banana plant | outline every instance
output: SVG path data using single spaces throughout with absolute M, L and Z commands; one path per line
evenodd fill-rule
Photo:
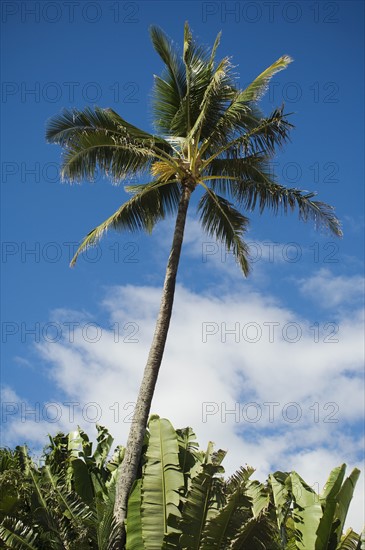
M 54 438 L 50 437 L 50 442 L 45 457 L 45 462 L 54 474 L 62 475 L 69 490 L 74 490 L 87 505 L 91 505 L 96 495 L 109 493 L 109 488 L 115 485 L 117 470 L 123 459 L 125 449 L 119 445 L 110 459 L 109 458 L 113 442 L 113 438 L 105 427 L 96 424 L 97 434 L 97 444 L 94 453 L 92 443 L 86 433 L 79 428 L 66 435 L 59 432 Z
M 275 506 L 278 528 L 280 533 L 282 548 L 297 550 L 306 550 L 310 548 L 314 550 L 360 550 L 361 546 L 360 536 L 349 528 L 344 535 L 343 530 L 349 507 L 360 472 L 356 467 L 345 480 L 346 464 L 342 465 L 332 470 L 321 494 L 317 494 L 296 472 L 287 473 L 277 472 L 269 476 L 269 484 Z
M 321 494 L 317 495 L 296 472 L 274 472 L 264 484 L 252 478 L 255 469 L 246 465 L 225 481 L 222 463 L 226 453 L 222 450 L 215 451 L 212 442 L 202 451 L 191 428 L 175 430 L 169 421 L 155 415 L 150 418 L 137 477 L 128 501 L 125 550 L 364 550 L 365 532 L 361 537 L 351 529 L 343 532 L 348 509 L 359 474 L 357 468 L 345 479 L 346 465 L 333 469 Z M 27 550 L 120 550 L 120 535 L 113 516 L 117 472 L 125 451 L 119 446 L 112 455 L 112 438 L 106 428 L 98 426 L 95 452 L 87 435 L 80 429 L 50 438 L 43 467 L 36 466 L 24 447 L 0 451 L 0 479 L 1 497 L 0 548 Z
M 242 468 L 226 481 L 223 477 L 224 469 L 221 465 L 226 453 L 222 450 L 214 451 L 213 443 L 209 443 L 205 452 L 199 450 L 194 432 L 190 428 L 175 431 L 168 420 L 152 415 L 148 425 L 148 445 L 143 457 L 143 467 L 140 478 L 135 481 L 129 500 L 126 527 L 126 550 L 185 549 L 190 550 L 249 549 L 253 550 L 267 548 L 274 550 L 281 548 L 276 544 L 269 542 L 275 533 L 276 526 L 273 520 L 272 505 L 267 493 L 263 499 L 262 492 L 256 490 L 257 482 L 250 480 L 254 468 Z
M 149 435 L 148 446 L 143 458 L 144 464 L 140 479 L 135 482 L 128 505 L 126 550 L 182 549 L 191 550 L 254 550 L 258 549 L 277 550 L 362 550 L 360 537 L 352 528 L 343 533 L 347 513 L 360 472 L 356 469 L 345 479 L 346 464 L 336 468 L 331 473 L 320 496 L 295 472 L 277 472 L 269 476 L 268 482 L 264 484 L 251 479 L 254 469 L 249 467 L 240 469 L 226 482 L 223 478 L 224 469 L 221 464 L 226 453 L 220 450 L 215 453 L 212 442 L 205 453 L 199 451 L 192 429 L 175 432 L 168 420 L 153 416 L 149 422 Z

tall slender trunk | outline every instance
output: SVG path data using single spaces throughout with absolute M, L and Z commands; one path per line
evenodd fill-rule
M 121 528 L 121 547 L 125 541 L 124 521 L 126 517 L 128 497 L 133 483 L 136 477 L 152 400 L 165 346 L 171 317 L 174 298 L 176 279 L 182 245 L 187 212 L 193 187 L 185 184 L 182 189 L 175 226 L 172 245 L 166 269 L 166 273 L 159 313 L 151 346 L 139 392 L 127 443 L 124 459 L 121 465 L 116 488 L 116 497 L 114 509 L 114 516 L 117 523 Z

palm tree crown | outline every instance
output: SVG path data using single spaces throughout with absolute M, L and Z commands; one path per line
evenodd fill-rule
M 297 208 L 303 221 L 312 218 L 316 224 L 325 226 L 336 235 L 341 235 L 339 223 L 330 206 L 312 199 L 316 193 L 280 186 L 270 168 L 270 161 L 276 148 L 287 142 L 291 126 L 281 106 L 265 118 L 257 107 L 257 102 L 265 91 L 272 76 L 292 62 L 290 56 L 282 56 L 243 90 L 237 88 L 230 60 L 226 57 L 217 63 L 215 58 L 220 39 L 218 34 L 211 52 L 196 44 L 186 23 L 184 33 L 184 53 L 180 58 L 172 43 L 158 27 L 151 27 L 151 37 L 155 49 L 166 65 L 162 77 L 155 77 L 153 110 L 155 126 L 159 136 L 143 131 L 129 123 L 111 109 L 87 108 L 82 111 L 68 110 L 50 120 L 47 132 L 48 141 L 63 145 L 65 152 L 62 169 L 62 177 L 70 182 L 93 178 L 98 167 L 115 182 L 122 182 L 147 172 L 153 177 L 148 183 L 125 186 L 133 196 L 106 220 L 95 228 L 86 236 L 71 262 L 73 266 L 79 254 L 88 246 L 95 244 L 109 227 L 119 230 L 145 230 L 151 232 L 156 223 L 168 214 L 176 214 L 183 188 L 188 188 L 191 192 L 199 185 L 204 191 L 198 203 L 198 211 L 203 229 L 233 251 L 245 275 L 249 270 L 249 252 L 243 238 L 249 221 L 242 211 L 270 209 L 276 214 Z

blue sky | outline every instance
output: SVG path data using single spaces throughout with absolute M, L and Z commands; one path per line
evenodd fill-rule
M 152 131 L 151 96 L 153 76 L 163 68 L 150 43 L 148 28 L 152 23 L 161 26 L 177 44 L 181 44 L 185 19 L 200 42 L 211 44 L 222 29 L 220 56 L 231 55 L 242 87 L 284 53 L 295 59 L 287 70 L 276 75 L 261 105 L 266 114 L 283 101 L 295 127 L 291 142 L 276 156 L 276 171 L 282 184 L 318 191 L 320 199 L 334 205 L 345 235 L 340 241 L 299 221 L 296 214 L 286 217 L 252 214 L 248 238 L 255 258 L 252 275 L 246 281 L 226 251 L 201 233 L 192 204 L 180 269 L 174 315 L 152 411 L 171 419 L 176 427 L 193 426 L 203 446 L 210 440 L 229 451 L 226 462 L 228 471 L 248 461 L 262 478 L 274 468 L 298 470 L 310 483 L 321 485 L 330 469 L 342 462 L 360 466 L 363 454 L 363 231 L 364 227 L 363 112 L 363 2 L 56 2 L 9 2 L 2 2 L 2 337 L 3 445 L 27 444 L 38 451 L 46 441 L 46 434 L 80 425 L 92 435 L 94 419 L 108 426 L 118 442 L 124 442 L 129 428 L 129 419 L 152 334 L 173 227 L 171 219 L 158 226 L 152 236 L 111 233 L 72 270 L 67 266 L 75 245 L 86 233 L 118 208 L 128 195 L 100 176 L 94 184 L 70 185 L 59 181 L 60 149 L 44 142 L 46 120 L 66 107 L 110 106 L 132 123 Z M 359 528 L 362 496 L 359 488 L 351 521 Z

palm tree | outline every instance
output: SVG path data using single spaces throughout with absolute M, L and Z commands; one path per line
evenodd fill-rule
M 288 140 L 291 125 L 281 106 L 265 117 L 258 108 L 257 102 L 266 89 L 271 78 L 275 73 L 287 67 L 292 60 L 284 55 L 263 72 L 243 91 L 237 87 L 232 65 L 227 57 L 218 62 L 215 58 L 220 39 L 219 33 L 210 52 L 196 43 L 186 22 L 184 30 L 183 56 L 179 55 L 170 39 L 158 28 L 153 26 L 150 31 L 153 45 L 165 65 L 162 77 L 155 77 L 153 112 L 157 134 L 148 133 L 129 123 L 111 109 L 66 110 L 48 122 L 47 141 L 59 144 L 64 148 L 62 177 L 70 182 L 93 178 L 98 168 L 118 184 L 134 177 L 150 177 L 148 183 L 125 186 L 132 196 L 113 214 L 85 237 L 72 260 L 73 266 L 81 252 L 98 241 L 108 229 L 151 232 L 156 224 L 170 214 L 175 216 L 175 226 L 155 331 L 141 384 L 117 489 L 115 512 L 117 520 L 122 524 L 125 518 L 127 498 L 136 475 L 153 394 L 164 351 L 172 310 L 176 279 L 187 213 L 192 194 L 198 188 L 202 190 L 198 205 L 198 212 L 203 229 L 233 252 L 244 274 L 249 274 L 249 251 L 244 239 L 249 221 L 243 212 L 269 209 L 278 214 L 298 209 L 300 218 L 306 221 L 310 218 L 336 235 L 341 235 L 339 223 L 330 206 L 314 200 L 315 193 L 284 187 L 276 181 L 269 163 L 276 150 Z

